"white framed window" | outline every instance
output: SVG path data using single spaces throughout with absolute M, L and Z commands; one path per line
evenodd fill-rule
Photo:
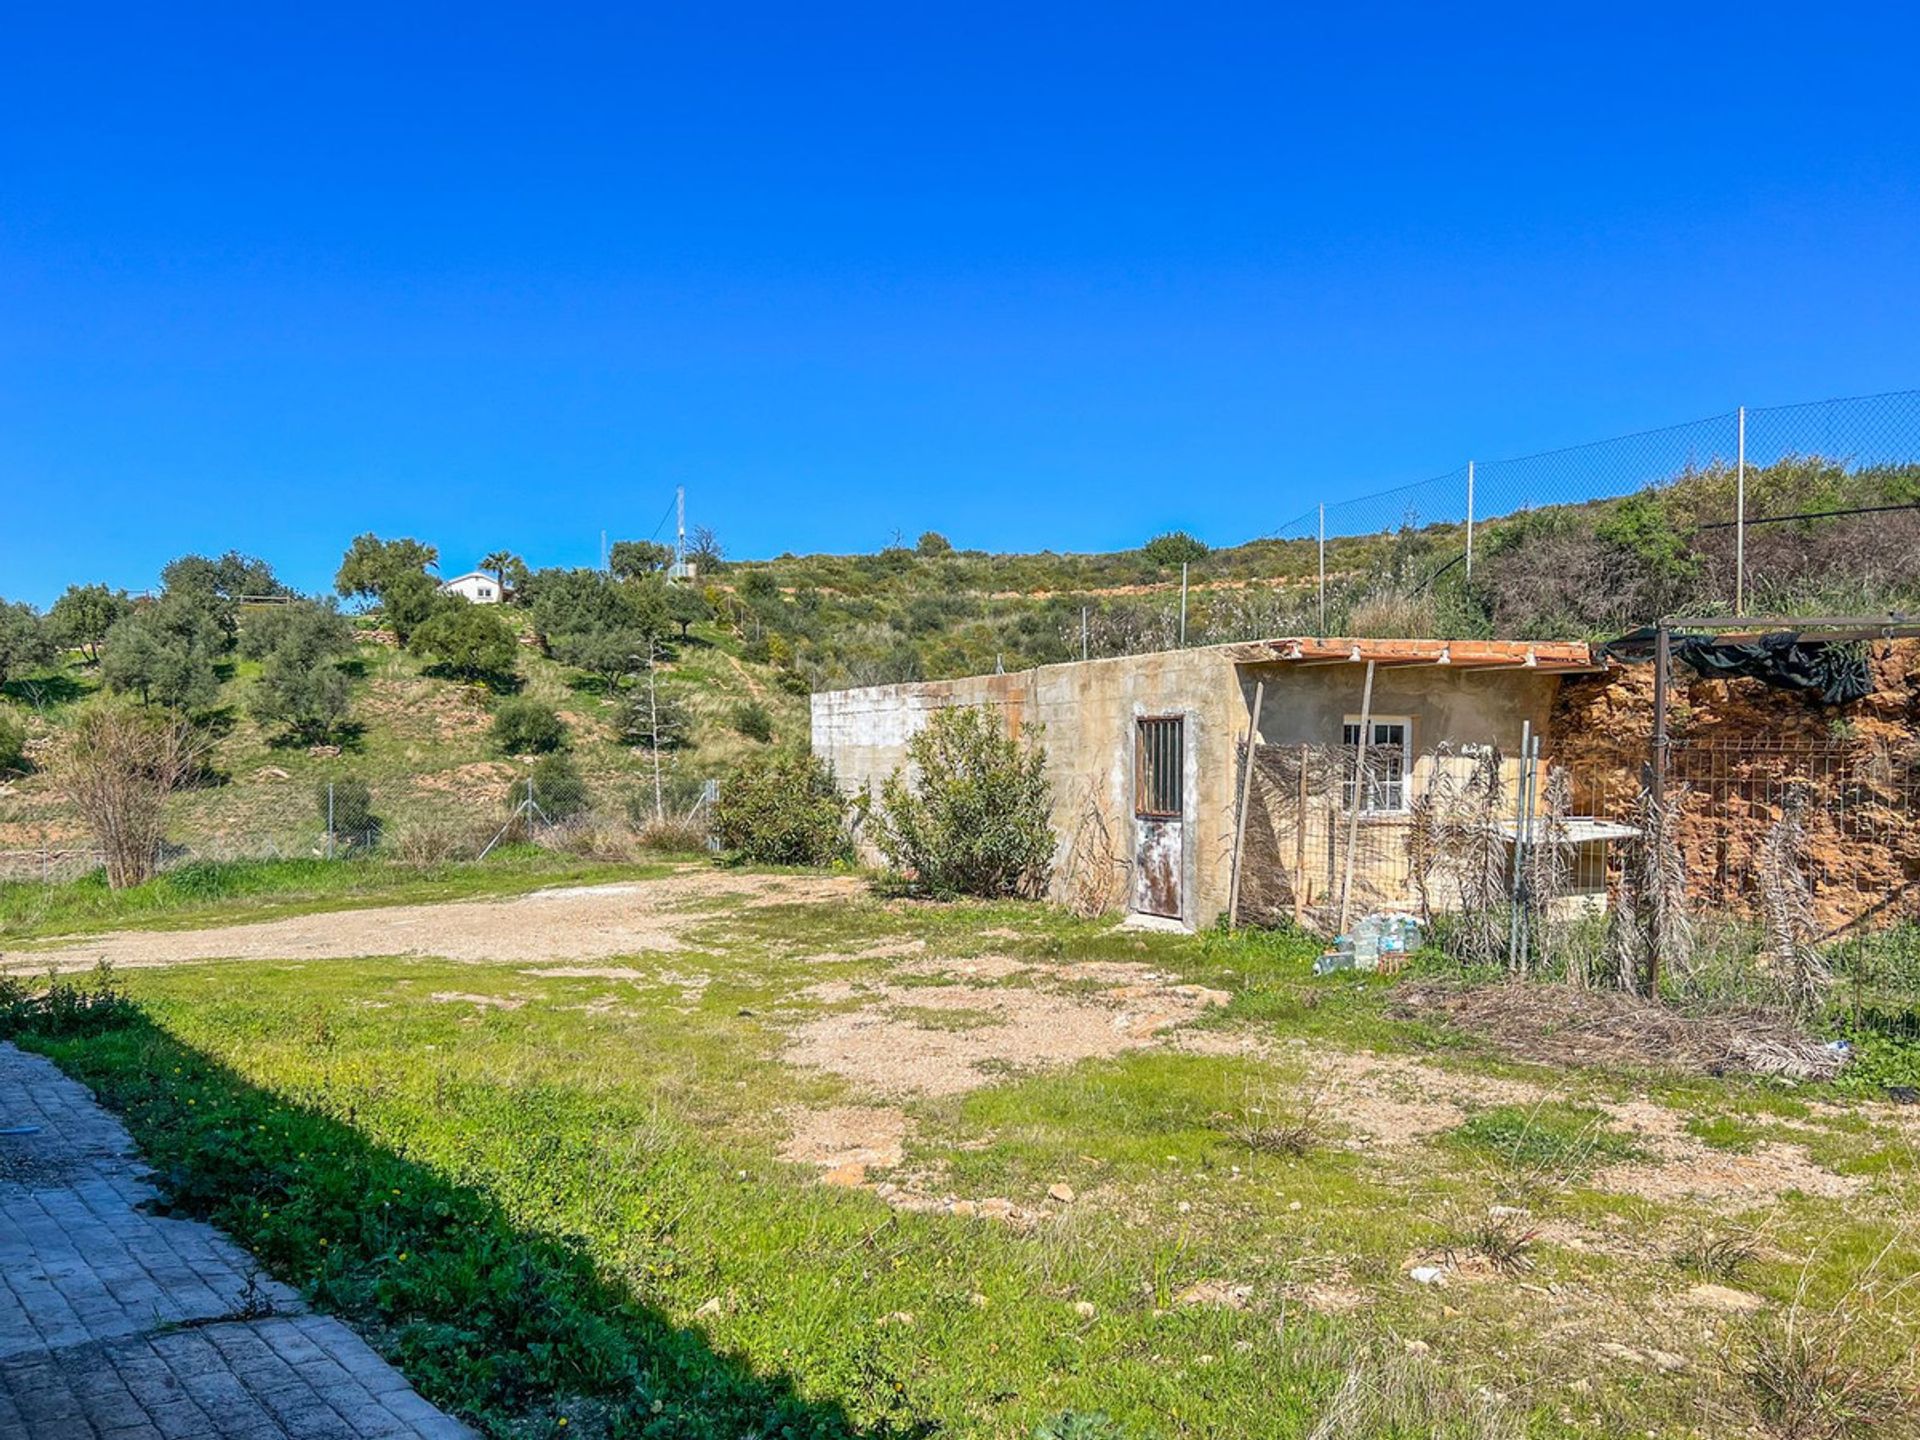
M 1402 813 L 1408 809 L 1411 766 L 1411 718 L 1406 716 L 1373 716 L 1365 761 L 1364 789 L 1358 803 L 1362 813 Z M 1343 722 L 1342 745 L 1350 751 L 1357 751 L 1362 736 L 1359 716 L 1347 716 Z M 1345 800 L 1349 810 L 1356 805 L 1355 779 L 1350 775 L 1346 783 Z

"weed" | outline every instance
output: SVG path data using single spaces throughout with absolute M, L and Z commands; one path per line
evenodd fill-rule
M 1736 1280 L 1759 1253 L 1758 1237 L 1749 1231 L 1737 1230 L 1704 1230 L 1696 1234 L 1673 1252 L 1671 1259 L 1676 1268 L 1705 1280 L 1724 1283 Z
M 1042 1423 L 1033 1430 L 1033 1440 L 1127 1440 L 1130 1431 L 1101 1412 L 1065 1411 Z
M 1885 1367 L 1867 1365 L 1852 1356 L 1852 1327 L 1845 1319 L 1792 1314 L 1753 1326 L 1734 1366 L 1761 1418 L 1786 1440 L 1838 1440 L 1870 1432 L 1886 1432 L 1901 1424 L 1912 1432 L 1911 1402 L 1902 1385 Z
M 1522 1274 L 1533 1266 L 1529 1252 L 1541 1234 L 1526 1212 L 1508 1207 L 1495 1206 L 1474 1220 L 1466 1229 L 1465 1247 L 1471 1254 L 1484 1258 L 1503 1274 Z
M 110 962 L 103 959 L 86 978 L 77 980 L 56 974 L 49 976 L 44 987 L 37 988 L 10 976 L 0 976 L 0 1039 L 30 1031 L 48 1035 L 69 1036 L 126 1025 L 139 1013 L 115 978 Z
M 1295 1157 L 1305 1156 L 1322 1144 L 1327 1136 L 1320 1096 L 1315 1095 L 1298 1105 L 1270 1100 L 1260 1105 L 1249 1105 L 1243 1115 L 1226 1126 L 1225 1133 L 1236 1142 L 1259 1154 Z

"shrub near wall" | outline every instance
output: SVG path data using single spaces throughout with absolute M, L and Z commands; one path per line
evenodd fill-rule
M 850 858 L 852 852 L 845 823 L 847 805 L 829 765 L 808 753 L 787 752 L 754 757 L 742 763 L 721 785 L 713 819 L 724 852 L 733 860 L 749 863 L 819 866 Z
M 1044 748 L 1018 741 L 1006 732 L 996 711 L 984 706 L 939 710 L 907 746 L 911 772 L 897 771 L 884 783 L 874 840 L 895 870 L 916 887 L 934 895 L 964 894 L 991 898 L 1040 895 L 1047 887 L 1055 845 Z

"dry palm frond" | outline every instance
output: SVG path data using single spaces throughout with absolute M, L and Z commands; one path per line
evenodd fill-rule
M 1502 756 L 1490 745 L 1474 754 L 1472 766 L 1458 786 L 1446 825 L 1447 849 L 1458 876 L 1461 908 L 1460 922 L 1450 934 L 1450 949 L 1463 961 L 1488 963 L 1505 952 L 1504 915 L 1508 897 L 1509 870 L 1507 840 L 1501 824 L 1505 788 L 1502 776 Z
M 1659 805 L 1644 788 L 1635 805 L 1638 837 L 1623 848 L 1619 891 L 1609 925 L 1608 947 L 1621 989 L 1638 990 L 1650 959 L 1658 958 L 1662 968 L 1686 972 L 1693 957 L 1693 932 L 1687 905 L 1687 881 L 1684 860 L 1677 838 L 1684 796 L 1675 790 Z
M 1767 949 L 1796 1010 L 1804 1014 L 1817 1010 L 1831 984 L 1831 971 L 1817 949 L 1811 888 L 1801 861 L 1805 838 L 1804 819 L 1806 792 L 1797 786 L 1786 795 L 1780 819 L 1771 827 L 1760 849 L 1759 880 Z

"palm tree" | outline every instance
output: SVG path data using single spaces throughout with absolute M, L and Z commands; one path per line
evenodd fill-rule
M 503 549 L 491 552 L 481 561 L 481 569 L 493 573 L 497 581 L 502 601 L 507 597 L 507 572 L 521 564 L 519 557 Z

